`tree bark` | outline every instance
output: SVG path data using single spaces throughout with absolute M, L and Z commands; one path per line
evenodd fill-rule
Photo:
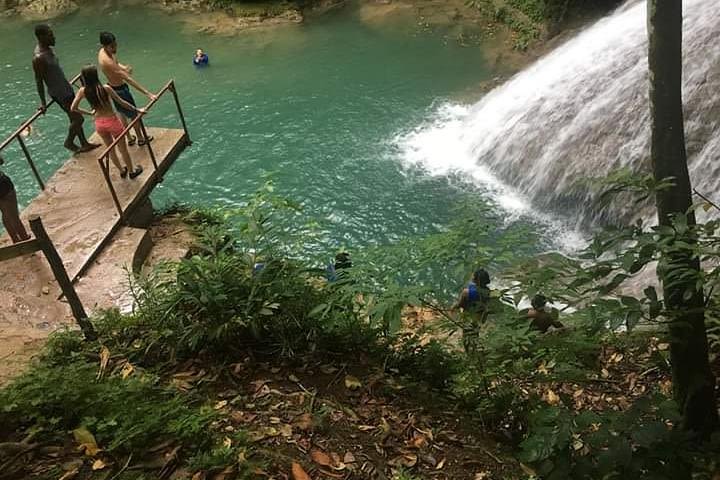
M 687 165 L 682 102 L 682 0 L 648 0 L 650 99 L 652 123 L 651 158 L 655 180 L 674 178 L 675 186 L 656 192 L 659 225 L 671 225 L 673 216 L 687 214 L 688 227 L 696 224 L 694 212 L 688 212 L 692 204 L 691 187 Z M 699 273 L 701 263 L 687 248 L 676 248 L 667 253 L 657 274 L 663 285 L 665 305 L 670 317 L 669 326 L 674 397 L 681 411 L 685 428 L 705 437 L 718 426 L 718 415 L 715 394 L 715 379 L 709 366 L 707 337 L 704 316 L 704 297 L 702 289 L 697 287 L 695 278 L 670 284 L 673 272 L 692 270 Z M 677 240 L 694 245 L 692 234 L 683 234 Z

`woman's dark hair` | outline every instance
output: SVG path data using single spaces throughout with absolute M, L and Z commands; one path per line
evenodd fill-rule
M 99 80 L 97 69 L 94 65 L 86 65 L 81 71 L 81 75 L 85 90 L 85 96 L 92 107 L 96 109 L 109 106 L 110 100 L 107 92 Z
M 485 269 L 481 268 L 473 272 L 473 281 L 480 286 L 487 286 L 491 282 L 489 274 Z

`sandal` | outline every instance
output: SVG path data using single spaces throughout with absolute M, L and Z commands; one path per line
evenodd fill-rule
M 143 146 L 147 144 L 148 144 L 154 140 L 154 137 L 152 136 L 147 136 L 147 137 L 138 141 L 138 146 Z
M 125 167 L 120 171 L 120 176 L 123 180 L 124 179 L 127 177 L 128 173 L 128 169 L 129 168 Z
M 135 145 L 136 141 L 136 137 L 134 135 L 128 134 L 127 137 L 128 145 L 131 146 Z
M 143 167 L 138 165 L 135 169 L 134 171 L 129 174 L 130 179 L 133 179 L 137 177 L 141 174 L 143 173 Z

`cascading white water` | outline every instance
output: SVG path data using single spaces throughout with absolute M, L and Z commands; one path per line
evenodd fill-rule
M 642 213 L 632 204 L 614 205 L 598 212 L 586 187 L 578 179 L 601 176 L 618 167 L 649 171 L 649 120 L 646 15 L 645 1 L 626 6 L 588 28 L 486 96 L 474 106 L 443 105 L 429 123 L 396 139 L 405 161 L 425 168 L 432 174 L 459 172 L 482 183 L 495 176 L 530 200 L 535 210 L 563 211 L 574 224 L 588 225 L 598 221 L 627 220 Z M 683 88 L 690 173 L 695 188 L 711 196 L 720 196 L 720 9 L 720 0 L 684 0 L 684 67 Z

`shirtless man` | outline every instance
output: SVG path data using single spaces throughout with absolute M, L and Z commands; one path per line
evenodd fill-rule
M 66 78 L 52 47 L 56 45 L 53 30 L 45 24 L 35 26 L 35 34 L 38 42 L 35 49 L 32 63 L 37 86 L 37 91 L 41 101 L 39 110 L 44 114 L 47 109 L 47 105 L 45 93 L 45 85 L 49 96 L 67 113 L 70 123 L 67 137 L 64 143 L 65 148 L 74 152 L 85 152 L 97 148 L 99 144 L 89 143 L 84 133 L 83 126 L 84 121 L 82 115 L 71 111 L 70 107 L 75 96 L 73 88 Z M 75 143 L 75 138 L 79 138 L 80 144 L 79 148 Z
M 109 84 L 121 99 L 136 107 L 135 101 L 130 91 L 128 84 L 145 94 L 149 99 L 153 100 L 157 97 L 131 77 L 132 67 L 128 65 L 121 64 L 117 59 L 117 44 L 115 36 L 109 32 L 102 32 L 100 35 L 100 41 L 101 47 L 98 53 L 98 63 L 101 69 L 107 78 Z M 121 113 L 120 117 L 122 122 L 125 127 L 137 116 L 137 111 L 127 109 L 121 104 L 113 100 L 117 111 Z M 152 135 L 145 139 L 139 121 L 134 127 L 138 140 L 138 145 L 142 146 L 153 140 Z M 135 137 L 129 135 L 128 144 L 132 146 L 135 142 Z

